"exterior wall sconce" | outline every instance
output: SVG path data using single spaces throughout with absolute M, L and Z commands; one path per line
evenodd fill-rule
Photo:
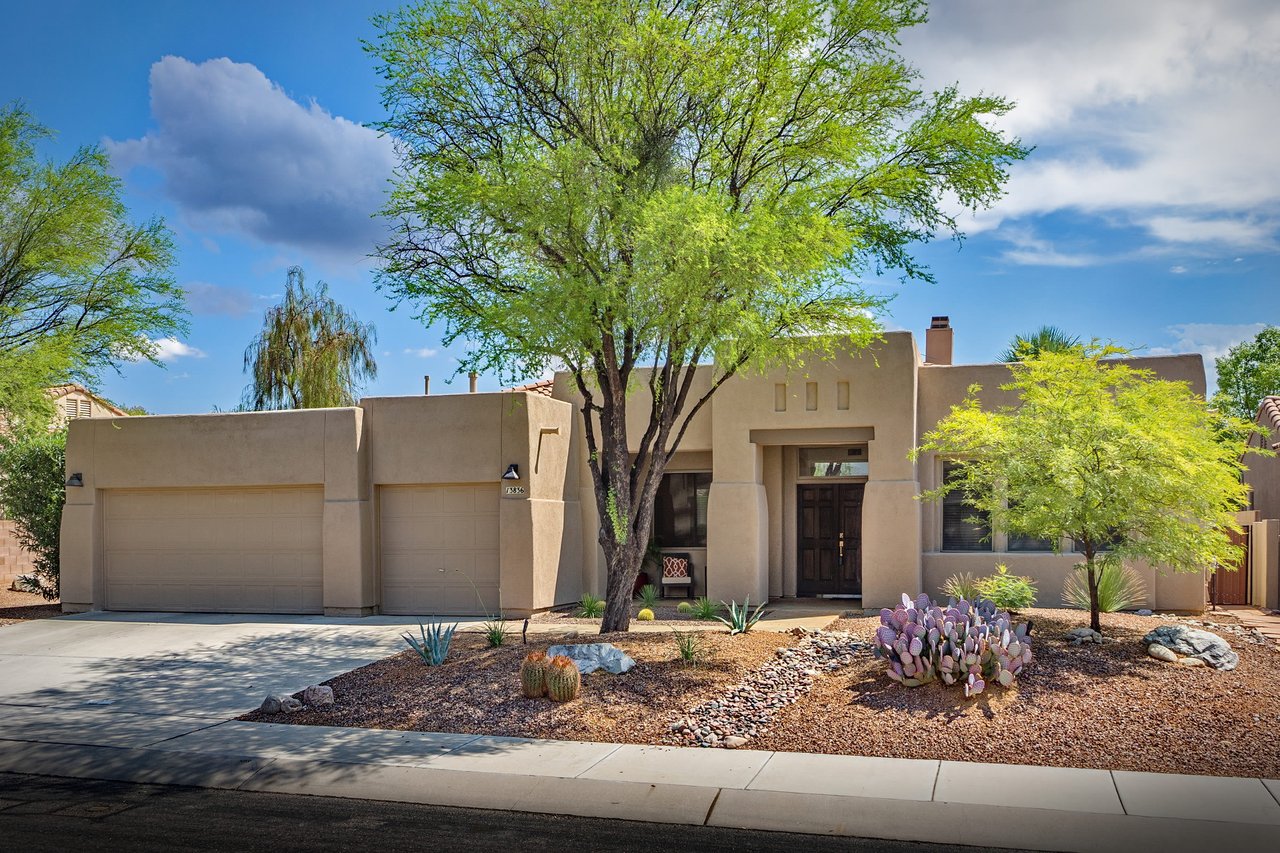
M 77 472 L 71 474 L 66 481 L 66 485 L 70 487 L 83 487 L 83 477 L 82 473 Z
M 519 480 L 520 476 L 518 472 L 518 464 L 514 463 L 510 463 L 501 478 L 503 480 Z

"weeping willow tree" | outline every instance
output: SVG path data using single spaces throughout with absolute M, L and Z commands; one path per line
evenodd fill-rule
M 266 312 L 262 331 L 245 351 L 244 369 L 253 378 L 244 395 L 243 407 L 254 410 L 316 408 L 354 405 L 362 382 L 376 377 L 377 367 L 372 348 L 376 341 L 376 332 L 372 324 L 363 323 L 329 295 L 327 283 L 321 282 L 313 289 L 307 289 L 302 268 L 289 268 L 283 301 Z
M 905 0 L 435 0 L 377 18 L 381 39 L 368 47 L 381 63 L 388 119 L 379 127 L 396 141 L 402 164 L 387 211 L 397 228 L 381 250 L 381 285 L 393 298 L 411 302 L 424 322 L 444 325 L 446 341 L 469 341 L 461 367 L 515 379 L 563 366 L 578 392 L 608 578 L 602 633 L 628 628 L 631 590 L 651 536 L 655 493 L 691 421 L 720 386 L 741 370 L 801 364 L 816 353 L 858 350 L 875 340 L 881 299 L 857 286 L 858 274 L 894 268 L 908 277 L 931 278 L 911 254 L 913 244 L 956 229 L 955 211 L 987 206 L 1000 196 L 1007 164 L 1026 150 L 990 125 L 1012 105 L 996 96 L 965 97 L 953 86 L 928 95 L 897 52 L 898 32 L 925 20 L 924 4 Z M 627 399 L 639 390 L 650 402 L 637 430 L 628 433 Z

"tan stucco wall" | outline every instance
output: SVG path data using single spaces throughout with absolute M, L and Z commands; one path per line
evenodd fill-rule
M 377 487 L 398 484 L 481 484 L 501 495 L 501 475 L 509 463 L 518 463 L 524 493 L 500 501 L 502 609 L 515 615 L 573 600 L 580 594 L 580 525 L 564 523 L 565 512 L 577 516 L 575 473 L 567 466 L 570 435 L 569 406 L 537 394 L 519 393 L 368 398 L 357 407 L 319 410 L 83 420 L 70 423 L 66 470 L 83 473 L 84 487 L 69 488 L 62 528 L 63 608 L 78 611 L 102 606 L 103 493 L 113 489 L 164 489 L 310 485 L 323 487 L 323 605 L 328 615 L 369 614 L 379 608 Z
M 1280 519 L 1280 455 L 1267 456 L 1251 453 L 1243 457 L 1247 469 L 1242 478 L 1252 491 L 1252 505 L 1263 519 Z M 1280 441 L 1280 436 L 1272 435 L 1265 438 L 1255 433 L 1249 444 L 1254 447 L 1269 447 L 1272 443 Z

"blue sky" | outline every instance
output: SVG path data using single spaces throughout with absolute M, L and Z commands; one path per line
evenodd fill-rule
M 1202 352 L 1209 360 L 1280 316 L 1280 6 L 1273 2 L 1051 3 L 1019 0 L 952 0 L 936 4 L 929 23 L 906 34 L 902 48 L 932 89 L 958 80 L 963 92 L 998 92 L 1020 103 L 1003 125 L 1037 150 L 1013 170 L 1006 198 L 991 211 L 963 220 L 968 236 L 962 247 L 944 238 L 917 252 L 938 277 L 938 284 L 871 282 L 896 294 L 886 326 L 922 332 L 932 314 L 949 314 L 956 329 L 956 360 L 991 361 L 1013 335 L 1049 322 L 1085 337 L 1107 338 L 1155 352 Z M 80 144 L 103 145 L 123 179 L 133 217 L 164 216 L 177 235 L 177 279 L 189 292 L 192 331 L 181 340 L 160 342 L 165 368 L 137 363 L 104 378 L 100 390 L 114 400 L 165 414 L 234 407 L 244 385 L 242 355 L 293 263 L 329 283 L 336 296 L 378 329 L 379 378 L 366 393 L 419 394 L 424 373 L 440 391 L 457 366 L 439 338 L 375 290 L 369 253 L 381 227 L 372 219 L 394 159 L 388 143 L 363 126 L 381 116 L 378 75 L 358 40 L 374 36 L 368 17 L 392 6 L 381 2 L 49 2 L 11 8 L 0 36 L 0 101 L 19 99 L 59 136 L 43 153 L 64 160 Z

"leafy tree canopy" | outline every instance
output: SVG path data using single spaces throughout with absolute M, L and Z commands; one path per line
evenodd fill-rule
M 376 377 L 377 368 L 372 349 L 377 340 L 374 325 L 363 323 L 329 295 L 328 285 L 322 281 L 313 289 L 307 289 L 302 268 L 294 266 L 288 270 L 283 301 L 266 312 L 263 329 L 247 349 L 244 358 L 244 369 L 251 374 L 252 381 L 245 391 L 241 410 L 317 408 L 355 405 L 362 382 Z
M 1243 342 L 1231 348 L 1226 355 L 1215 362 L 1218 375 L 1218 389 L 1214 399 L 1215 404 L 1222 412 L 1241 418 L 1254 419 L 1264 398 L 1271 395 L 1280 395 L 1280 326 L 1267 326 L 1251 340 Z
M 1081 342 L 1078 336 L 1072 336 L 1056 326 L 1045 325 L 1030 335 L 1016 335 L 999 359 L 1004 362 L 1013 362 L 1035 357 L 1044 351 L 1063 352 L 1079 346 Z
M 173 262 L 171 234 L 159 218 L 133 225 L 121 200 L 121 182 L 110 174 L 106 155 L 96 147 L 80 148 L 66 163 L 43 162 L 36 153 L 37 142 L 52 135 L 17 104 L 0 109 L 0 414 L 11 428 L 46 427 L 53 410 L 43 388 L 72 380 L 92 384 L 103 370 L 124 360 L 155 359 L 154 340 L 186 331 L 183 295 L 169 273 Z
M 880 299 L 856 286 L 859 273 L 892 269 L 907 277 L 932 279 L 910 253 L 913 244 L 956 229 L 955 212 L 990 205 L 1000 194 L 1007 164 L 1027 151 L 988 125 L 1012 106 L 997 96 L 963 97 L 955 87 L 923 94 L 915 71 L 896 54 L 898 32 L 925 20 L 924 3 L 906 0 L 439 0 L 380 16 L 381 39 L 367 47 L 381 63 L 388 119 L 380 126 L 400 144 L 401 168 L 387 212 L 398 228 L 380 252 L 382 287 L 446 329 L 446 344 L 460 337 L 473 343 L 461 366 L 514 379 L 561 367 L 570 371 L 583 400 L 590 463 L 609 571 L 604 631 L 627 627 L 629 591 L 650 536 L 654 493 L 691 417 L 727 378 L 742 368 L 802 364 L 806 353 L 865 346 L 875 337 Z M 623 409 L 636 386 L 645 386 L 652 402 L 648 424 L 630 449 Z M 710 375 L 710 392 L 692 394 L 698 364 Z
M 1221 417 L 1184 383 L 1158 379 L 1151 373 L 1112 358 L 1125 352 L 1110 346 L 1086 345 L 1062 352 L 1047 351 L 1010 367 L 1011 380 L 1000 388 L 1018 393 L 1019 405 L 985 409 L 978 402 L 978 386 L 924 437 L 916 453 L 934 453 L 964 461 L 957 477 L 923 496 L 935 501 L 954 489 L 962 489 L 970 506 L 990 514 L 992 527 L 1016 534 L 1057 540 L 1070 537 L 1082 551 L 1092 599 L 1091 626 L 1099 631 L 1097 588 L 1104 548 L 1120 559 L 1139 559 L 1176 571 L 1201 571 L 1218 563 L 1234 565 L 1240 554 L 1226 534 L 1240 529 L 1233 514 L 1248 504 L 1247 491 L 1241 480 L 1250 422 Z
M 21 436 L 9 435 L 0 440 L 0 516 L 14 521 L 17 539 L 33 556 L 34 572 L 18 580 L 26 589 L 41 593 L 47 600 L 59 597 L 59 558 L 61 517 L 65 496 L 65 430 L 49 431 L 45 429 L 30 431 Z

